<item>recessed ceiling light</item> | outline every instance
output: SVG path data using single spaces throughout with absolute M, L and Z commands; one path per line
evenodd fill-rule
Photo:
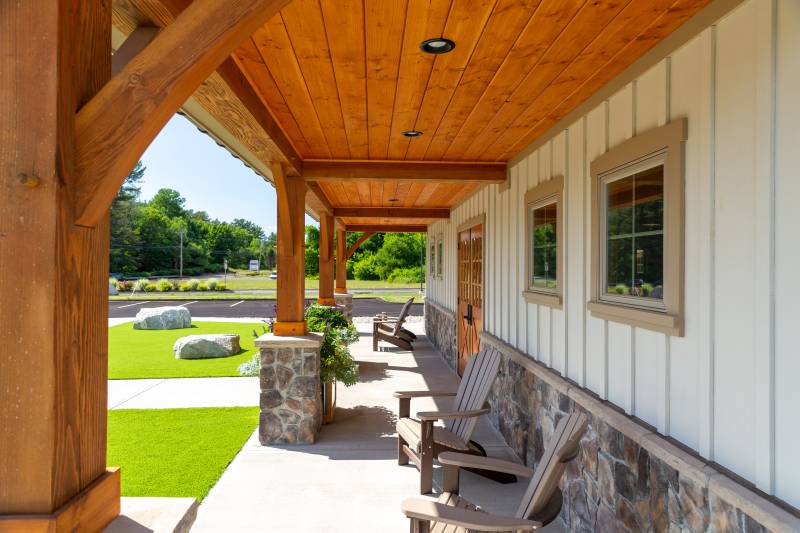
M 423 41 L 420 45 L 420 49 L 424 52 L 434 54 L 443 54 L 452 51 L 455 47 L 455 43 L 451 40 L 443 38 L 434 38 Z
M 418 137 L 422 135 L 422 132 L 417 130 L 411 130 L 402 132 L 403 136 L 411 138 Z

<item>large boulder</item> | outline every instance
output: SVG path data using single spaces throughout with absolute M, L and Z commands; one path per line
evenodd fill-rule
M 241 350 L 240 345 L 240 339 L 239 335 L 231 334 L 206 334 L 204 335 L 191 335 L 178 339 L 174 345 L 174 350 L 175 358 L 182 359 L 200 359 L 225 357 L 238 354 Z
M 134 321 L 133 329 L 150 330 L 164 330 L 186 328 L 191 328 L 191 316 L 188 309 L 184 307 L 178 307 L 164 306 L 166 307 L 148 308 L 143 308 L 138 311 Z

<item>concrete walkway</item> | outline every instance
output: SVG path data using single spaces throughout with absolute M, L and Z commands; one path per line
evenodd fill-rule
M 413 466 L 396 465 L 396 437 L 394 426 L 397 400 L 391 395 L 396 390 L 456 389 L 458 380 L 423 336 L 419 339 L 414 353 L 397 351 L 371 352 L 371 337 L 363 335 L 353 352 L 361 367 L 361 381 L 352 388 L 339 387 L 335 423 L 323 427 L 316 444 L 308 446 L 262 447 L 253 434 L 199 508 L 193 532 L 349 532 L 407 532 L 409 526 L 400 509 L 401 500 L 417 493 L 419 474 Z M 491 511 L 514 513 L 527 484 L 525 480 L 511 485 L 501 485 L 469 473 L 462 475 L 462 494 Z M 512 453 L 485 419 L 479 423 L 474 436 L 492 456 L 514 458 Z M 413 412 L 449 407 L 450 398 L 438 403 L 426 397 L 412 402 Z M 369 325 L 358 325 L 365 332 Z M 421 334 L 421 324 L 414 327 Z
M 147 409 L 170 408 L 209 407 L 259 406 L 259 379 L 255 377 L 209 377 L 205 378 L 132 379 L 128 380 L 108 380 L 108 409 Z

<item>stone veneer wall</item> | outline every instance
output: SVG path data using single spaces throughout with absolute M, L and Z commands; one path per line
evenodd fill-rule
M 346 294 L 341 293 L 333 295 L 337 306 L 340 307 L 343 312 L 348 319 L 352 319 L 353 302 L 353 298 L 351 294 Z
M 320 335 L 312 333 L 304 337 L 278 337 L 268 334 L 259 337 L 255 342 L 261 354 L 259 440 L 262 445 L 275 444 L 313 444 L 322 422 L 322 408 L 320 374 Z
M 455 313 L 442 307 L 439 305 L 426 299 L 424 306 L 425 331 L 428 339 L 437 349 L 451 369 L 456 369 L 457 361 L 457 345 Z
M 693 533 L 788 531 L 800 531 L 800 520 L 754 491 L 730 478 L 699 458 L 674 445 L 662 436 L 640 424 L 617 409 L 493 336 L 483 332 L 481 342 L 493 344 L 503 355 L 500 371 L 489 396 L 491 407 L 490 420 L 525 464 L 535 467 L 543 453 L 545 443 L 563 414 L 577 410 L 587 414 L 590 421 L 578 458 L 571 463 L 561 484 L 565 504 L 558 519 L 563 527 L 572 532 L 645 532 Z M 426 334 L 451 367 L 456 360 L 454 313 L 426 300 Z

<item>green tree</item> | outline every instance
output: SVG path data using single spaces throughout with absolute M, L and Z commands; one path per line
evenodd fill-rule
M 379 251 L 375 254 L 376 270 L 381 280 L 388 280 L 391 275 L 395 270 L 408 268 L 419 267 L 420 253 L 424 246 L 422 235 L 413 233 L 389 233 L 384 238 L 383 245 Z
M 134 221 L 139 205 L 138 200 L 140 193 L 140 182 L 144 175 L 146 169 L 140 160 L 126 178 L 112 203 L 110 211 L 110 272 L 121 273 L 135 272 L 139 266 L 139 260 L 138 253 L 141 242 L 135 228 Z
M 162 212 L 170 218 L 183 217 L 186 213 L 184 209 L 185 199 L 181 196 L 179 192 L 172 189 L 162 188 L 153 197 L 147 205 Z
M 318 228 L 308 224 L 305 228 L 305 275 L 311 277 L 319 275 L 319 255 L 320 233 Z

